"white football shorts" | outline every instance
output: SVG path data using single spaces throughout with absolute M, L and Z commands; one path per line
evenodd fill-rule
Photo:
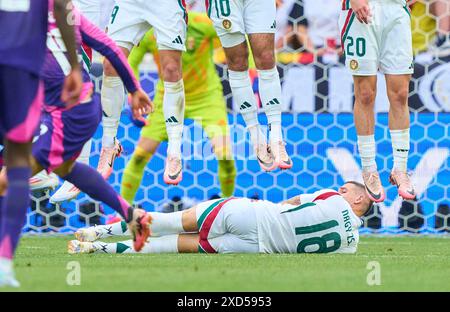
M 119 45 L 130 50 L 139 43 L 147 31 L 153 26 L 159 50 L 172 50 L 185 51 L 185 47 L 187 20 L 187 14 L 186 9 L 183 5 L 184 1 L 178 0 L 116 0 L 116 4 L 112 12 L 111 19 L 108 28 L 108 33 L 115 42 Z
M 245 35 L 256 33 L 275 33 L 276 29 L 276 0 L 206 0 L 207 10 L 209 16 L 213 22 L 215 28 L 223 47 L 228 48 L 233 47 L 245 41 L 246 39 Z
M 345 63 L 353 75 L 368 76 L 376 75 L 378 71 L 387 74 L 397 75 L 413 73 L 413 62 L 412 39 L 410 13 L 408 6 L 404 2 L 396 0 L 370 0 L 370 4 L 372 15 L 372 20 L 370 24 L 366 24 L 360 23 L 352 9 L 344 5 L 340 15 L 339 24 L 341 32 L 341 39 L 346 59 Z

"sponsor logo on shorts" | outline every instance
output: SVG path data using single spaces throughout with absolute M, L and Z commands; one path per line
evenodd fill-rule
M 227 30 L 229 30 L 232 26 L 232 22 L 230 20 L 226 19 L 222 22 L 224 28 Z
M 357 60 L 351 60 L 350 63 L 350 68 L 353 70 L 357 70 L 359 68 L 359 64 Z
M 179 44 L 183 44 L 183 41 L 179 35 L 171 42 L 174 43 Z
M 276 21 L 274 21 L 270 28 L 271 29 L 276 29 Z

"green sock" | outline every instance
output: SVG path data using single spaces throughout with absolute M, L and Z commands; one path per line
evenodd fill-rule
M 235 188 L 236 167 L 235 166 L 234 160 L 219 160 L 218 173 L 219 180 L 221 188 L 222 196 L 225 197 L 229 197 L 233 195 Z
M 123 174 L 121 185 L 121 195 L 127 202 L 132 203 L 134 202 L 134 199 L 137 192 L 141 183 L 144 173 L 145 168 L 150 159 L 152 154 L 145 151 L 141 147 L 136 147 L 136 149 L 132 156 L 130 161 L 127 164 Z

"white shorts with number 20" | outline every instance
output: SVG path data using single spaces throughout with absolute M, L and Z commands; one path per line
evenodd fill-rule
M 343 9 L 340 15 L 339 24 L 341 35 L 342 45 L 344 49 L 346 61 L 346 67 L 349 68 L 353 75 L 369 76 L 376 75 L 378 70 L 385 74 L 389 74 L 396 75 L 413 73 L 413 60 L 410 12 L 404 0 L 369 0 L 369 4 L 372 12 L 372 21 L 368 24 L 360 23 L 352 9 L 348 9 L 349 0 L 345 0 L 343 4 Z
M 245 34 L 264 33 L 275 33 L 276 27 L 276 7 L 275 0 L 206 0 L 207 11 L 209 16 L 213 22 L 214 26 L 224 48 L 234 47 L 246 40 Z

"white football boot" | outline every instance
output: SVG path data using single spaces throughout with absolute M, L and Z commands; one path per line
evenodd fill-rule
M 54 173 L 46 174 L 48 173 L 44 170 L 41 171 L 34 176 L 29 179 L 30 189 L 32 191 L 36 191 L 48 189 L 55 189 L 59 184 L 59 180 L 58 176 Z
M 16 280 L 14 273 L 12 260 L 6 259 L 0 259 L 0 287 L 16 287 L 14 288 L 20 287 L 20 283 Z
M 55 204 L 60 203 L 74 199 L 78 196 L 81 191 L 79 189 L 69 182 L 65 181 L 61 187 L 50 197 L 50 203 Z

